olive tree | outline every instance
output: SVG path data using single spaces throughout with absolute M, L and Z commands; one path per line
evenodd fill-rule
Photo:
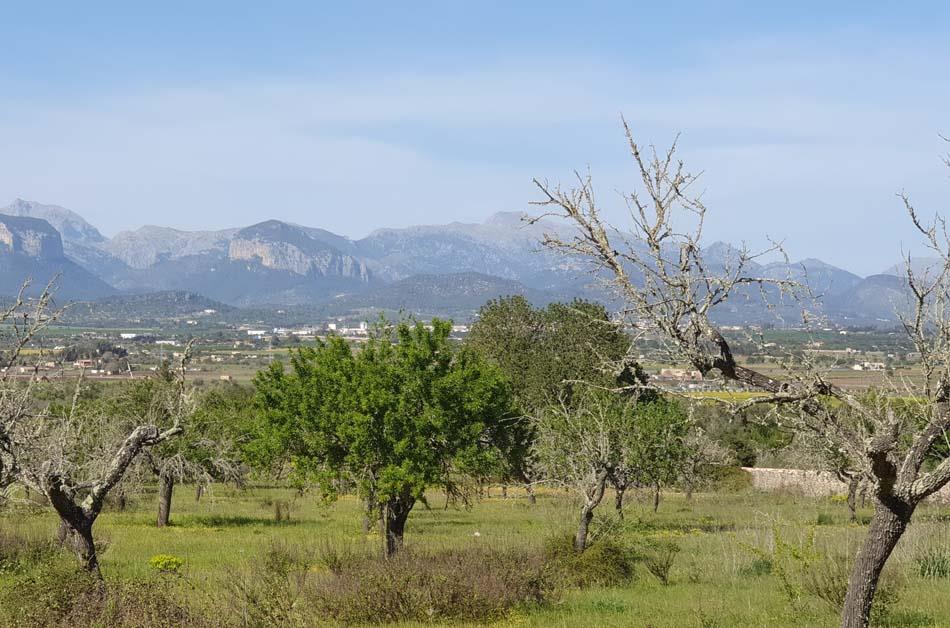
M 765 403 L 785 408 L 786 420 L 819 437 L 871 486 L 876 509 L 864 541 L 855 558 L 842 610 L 841 625 L 846 628 L 866 628 L 881 572 L 920 503 L 950 482 L 950 457 L 931 455 L 950 429 L 950 242 L 943 218 L 924 221 L 905 195 L 902 203 L 930 256 L 937 260 L 926 273 L 916 271 L 908 256 L 904 280 L 909 300 L 899 314 L 904 332 L 919 354 L 922 376 L 914 381 L 887 382 L 873 398 L 862 397 L 832 384 L 820 368 L 802 359 L 784 362 L 782 375 L 768 375 L 737 362 L 729 338 L 716 326 L 714 314 L 725 303 L 757 295 L 770 300 L 787 291 L 801 294 L 795 281 L 758 276 L 751 263 L 759 254 L 744 246 L 723 263 L 707 257 L 701 243 L 707 208 L 693 189 L 697 179 L 676 156 L 676 142 L 666 152 L 643 151 L 624 121 L 628 146 L 634 162 L 636 188 L 625 196 L 630 223 L 619 231 L 603 218 L 590 175 L 577 175 L 577 185 L 567 189 L 536 180 L 545 216 L 560 216 L 576 228 L 571 236 L 546 235 L 546 245 L 589 263 L 593 271 L 608 278 L 632 324 L 643 334 L 662 339 L 669 357 L 707 374 L 714 374 L 767 394 L 741 405 Z M 911 399 L 899 411 L 894 407 L 896 398 Z M 801 310 L 806 323 L 813 312 L 806 307 Z M 852 419 L 838 408 L 846 407 Z
M 327 498 L 332 498 L 343 484 L 355 483 L 361 496 L 376 505 L 381 518 L 385 553 L 390 556 L 402 545 L 407 518 L 416 503 L 425 499 L 425 489 L 434 486 L 457 492 L 459 476 L 481 474 L 493 462 L 492 433 L 510 413 L 509 384 L 497 369 L 466 348 L 456 349 L 449 338 L 451 323 L 433 319 L 431 327 L 402 323 L 393 328 L 383 327 L 356 351 L 344 339 L 333 336 L 315 346 L 292 350 L 289 371 L 279 362 L 255 377 L 256 403 L 260 417 L 252 448 L 259 463 L 288 455 L 297 476 L 316 480 Z

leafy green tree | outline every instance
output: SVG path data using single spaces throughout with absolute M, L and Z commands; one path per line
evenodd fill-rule
M 676 482 L 689 460 L 687 440 L 690 433 L 690 424 L 688 415 L 677 401 L 661 397 L 636 406 L 636 418 L 631 427 L 621 435 L 621 461 L 617 471 L 624 473 L 638 485 L 650 487 L 653 492 L 653 505 L 654 513 L 659 508 L 661 489 Z
M 467 345 L 499 366 L 511 382 L 515 404 L 522 417 L 536 416 L 554 404 L 572 405 L 573 392 L 579 382 L 610 388 L 643 384 L 646 378 L 639 366 L 627 357 L 631 340 L 622 329 L 611 321 L 605 308 L 599 304 L 578 299 L 570 303 L 553 303 L 543 308 L 534 308 L 523 296 L 511 296 L 490 301 L 482 308 L 467 340 Z M 532 484 L 534 427 L 531 421 L 521 420 L 503 432 L 498 445 L 507 463 L 506 472 L 530 488 Z M 639 395 L 650 394 L 640 390 Z
M 415 503 L 425 499 L 425 489 L 438 485 L 450 492 L 459 490 L 457 478 L 481 474 L 493 463 L 492 434 L 501 428 L 511 409 L 509 385 L 498 369 L 467 348 L 456 350 L 450 342 L 451 323 L 434 319 L 431 327 L 402 323 L 393 328 L 382 328 L 357 351 L 339 337 L 332 337 L 314 346 L 291 350 L 289 371 L 279 362 L 255 377 L 256 399 L 260 420 L 249 450 L 259 465 L 286 460 L 300 480 L 316 480 L 326 498 L 334 498 L 342 484 L 355 484 L 360 495 L 375 507 L 382 521 L 386 554 L 392 555 L 402 544 L 407 518 Z

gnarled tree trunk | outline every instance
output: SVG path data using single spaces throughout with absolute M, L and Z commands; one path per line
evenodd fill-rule
M 92 531 L 93 525 L 101 509 L 101 500 L 92 504 L 88 509 L 76 504 L 70 491 L 64 489 L 57 475 L 50 478 L 45 491 L 50 501 L 60 518 L 59 538 L 62 545 L 69 544 L 79 559 L 83 569 L 102 579 Z
M 171 504 L 174 486 L 174 478 L 170 475 L 166 474 L 162 474 L 159 479 L 159 493 L 157 523 L 157 527 L 164 527 L 169 524 L 171 509 Z
M 405 525 L 410 512 L 416 500 L 408 496 L 389 500 L 384 509 L 384 527 L 385 531 L 384 540 L 386 557 L 393 556 L 403 545 Z
M 595 484 L 586 491 L 584 504 L 581 510 L 581 514 L 578 529 L 575 535 L 574 546 L 575 551 L 582 552 L 587 548 L 587 542 L 589 531 L 589 527 L 593 517 L 594 510 L 602 500 L 606 489 L 606 485 L 609 475 L 608 470 L 602 470 L 596 477 Z
M 841 618 L 841 628 L 867 628 L 870 624 L 870 617 L 873 600 L 885 564 L 907 527 L 916 506 L 893 497 L 877 499 L 876 509 L 866 537 L 853 565 Z

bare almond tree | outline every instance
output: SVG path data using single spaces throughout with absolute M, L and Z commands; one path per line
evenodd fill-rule
M 677 469 L 678 477 L 684 491 L 687 502 L 691 502 L 694 490 L 701 486 L 708 475 L 711 468 L 728 466 L 730 464 L 735 464 L 731 452 L 712 438 L 702 429 L 694 425 L 684 440 L 682 457 Z
M 16 296 L 10 304 L 0 311 L 0 334 L 5 348 L 0 354 L 0 486 L 6 488 L 16 483 L 20 469 L 15 454 L 14 430 L 21 418 L 31 412 L 32 393 L 39 379 L 38 370 L 23 367 L 27 374 L 26 382 L 17 381 L 15 369 L 20 361 L 23 351 L 37 336 L 60 316 L 63 310 L 53 310 L 53 295 L 56 277 L 34 298 L 29 297 L 32 282 L 28 279 L 21 286 Z
M 642 337 L 661 338 L 671 358 L 699 370 L 704 376 L 715 373 L 746 388 L 769 393 L 745 403 L 766 403 L 782 407 L 796 429 L 809 431 L 845 460 L 849 471 L 859 474 L 871 485 L 876 509 L 865 539 L 856 556 L 841 616 L 841 625 L 846 628 L 868 627 L 871 607 L 881 572 L 920 502 L 950 482 L 950 456 L 936 454 L 934 446 L 946 438 L 950 420 L 950 244 L 943 218 L 924 222 L 905 195 L 903 205 L 931 254 L 939 260 L 927 273 L 916 272 L 908 259 L 906 281 L 911 301 L 901 315 L 903 329 L 919 354 L 923 376 L 917 380 L 887 381 L 876 396 L 858 396 L 829 383 L 826 373 L 805 361 L 786 365 L 782 376 L 771 377 L 737 362 L 729 341 L 714 322 L 714 312 L 728 301 L 737 302 L 756 290 L 764 298 L 776 298 L 799 287 L 793 282 L 755 275 L 751 263 L 759 254 L 743 246 L 725 263 L 708 259 L 701 245 L 706 207 L 693 189 L 697 179 L 676 156 L 676 142 L 667 152 L 643 151 L 624 120 L 624 127 L 637 178 L 636 191 L 626 195 L 630 224 L 624 232 L 605 222 L 595 198 L 591 177 L 578 174 L 576 186 L 566 189 L 536 180 L 545 214 L 566 219 L 576 228 L 575 236 L 548 235 L 545 245 L 589 263 L 592 271 L 607 279 L 625 305 L 624 314 Z M 835 409 L 844 406 L 855 421 Z M 912 400 L 899 407 L 895 397 Z M 801 311 L 806 321 L 812 313 L 806 307 Z
M 0 319 L 11 338 L 0 377 L 0 460 L 4 481 L 19 484 L 44 495 L 60 517 L 65 539 L 71 542 L 85 569 L 99 576 L 100 571 L 93 535 L 93 525 L 102 510 L 108 493 L 117 486 L 134 461 L 144 450 L 183 432 L 180 419 L 189 411 L 189 395 L 184 383 L 184 358 L 181 365 L 176 412 L 169 425 L 138 424 L 119 435 L 117 427 L 124 423 L 106 414 L 83 412 L 81 405 L 82 376 L 77 382 L 70 403 L 52 403 L 40 400 L 35 393 L 43 383 L 36 368 L 25 380 L 12 377 L 13 367 L 25 347 L 44 329 L 58 318 L 60 312 L 51 310 L 53 285 L 49 285 L 36 299 L 26 299 L 24 289 L 11 307 L 0 314 Z
M 584 387 L 569 404 L 564 394 L 532 420 L 537 434 L 533 446 L 539 469 L 545 478 L 575 492 L 581 499 L 580 516 L 574 542 L 574 550 L 581 553 L 587 548 L 589 531 L 595 510 L 602 501 L 614 471 L 621 463 L 623 435 L 631 429 L 636 419 L 630 400 L 606 390 Z
M 239 483 L 244 477 L 236 443 L 232 437 L 233 427 L 225 424 L 224 417 L 216 415 L 212 407 L 216 401 L 214 393 L 210 392 L 194 400 L 194 407 L 190 408 L 187 433 L 180 437 L 149 448 L 140 459 L 138 480 L 151 476 L 159 482 L 159 495 L 157 527 L 169 525 L 173 492 L 175 485 L 190 481 L 196 485 L 196 500 L 215 480 Z M 139 384 L 132 401 L 128 405 L 135 409 L 131 414 L 148 417 L 148 422 L 158 425 L 172 424 L 181 411 L 178 376 L 164 367 L 156 376 Z

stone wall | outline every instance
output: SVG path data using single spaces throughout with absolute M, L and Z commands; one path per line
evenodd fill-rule
M 812 497 L 824 497 L 847 494 L 847 485 L 842 482 L 831 472 L 810 470 L 742 467 L 744 471 L 750 474 L 753 488 L 764 491 L 785 491 Z M 950 486 L 946 486 L 929 499 L 941 503 L 950 503 Z

